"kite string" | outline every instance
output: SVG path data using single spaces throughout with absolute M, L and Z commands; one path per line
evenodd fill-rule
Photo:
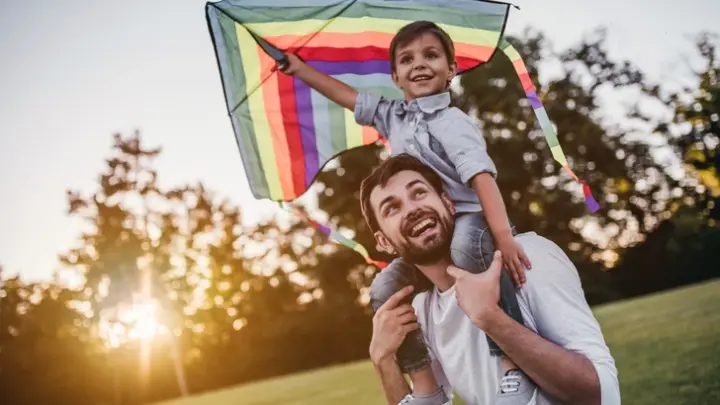
M 382 261 L 373 260 L 364 246 L 351 239 L 345 237 L 338 231 L 311 218 L 301 210 L 291 205 L 284 202 L 279 202 L 280 206 L 287 211 L 311 224 L 317 230 L 339 243 L 355 251 L 362 256 L 368 264 L 376 266 L 380 269 L 387 267 L 387 263 Z
M 593 213 L 599 209 L 599 205 L 593 196 L 590 187 L 579 179 L 577 175 L 570 169 L 556 133 L 544 107 L 537 94 L 536 89 L 531 80 L 527 69 L 518 51 L 504 38 L 503 39 L 500 46 L 505 54 L 512 63 L 517 75 L 521 82 L 527 98 L 532 106 L 534 111 L 552 154 L 554 158 L 576 182 L 581 184 L 587 207 Z

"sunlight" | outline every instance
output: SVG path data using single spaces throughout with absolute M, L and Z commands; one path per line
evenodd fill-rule
M 115 348 L 125 343 L 132 341 L 138 341 L 149 342 L 158 335 L 167 333 L 167 327 L 160 322 L 158 306 L 156 300 L 147 300 L 142 302 L 137 302 L 127 305 L 121 305 L 114 312 L 113 316 L 104 316 L 100 324 L 100 335 L 108 346 Z

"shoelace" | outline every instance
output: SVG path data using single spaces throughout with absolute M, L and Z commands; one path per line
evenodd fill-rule
M 519 388 L 521 377 L 514 374 L 510 374 L 503 377 L 501 381 L 500 386 L 501 393 L 508 393 L 517 392 Z
M 411 394 L 408 394 L 400 401 L 398 405 L 405 405 L 410 403 L 410 402 L 413 398 Z

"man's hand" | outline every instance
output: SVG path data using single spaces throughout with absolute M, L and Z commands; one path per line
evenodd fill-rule
M 508 270 L 516 286 L 520 286 L 526 282 L 525 269 L 531 269 L 531 264 L 524 251 L 520 245 L 509 232 L 507 235 L 496 238 L 495 243 L 497 248 L 502 254 L 503 261 L 505 266 Z
M 376 312 L 373 318 L 373 332 L 369 352 L 372 362 L 377 365 L 382 361 L 390 357 L 394 356 L 400 346 L 408 333 L 419 328 L 414 310 L 410 304 L 399 305 L 413 290 L 413 286 L 408 286 L 392 295 Z
M 456 299 L 460 307 L 477 327 L 483 330 L 489 321 L 502 312 L 498 304 L 500 297 L 500 276 L 502 269 L 502 255 L 500 251 L 496 251 L 491 265 L 487 271 L 479 274 L 474 274 L 458 268 L 454 266 L 448 266 L 447 273 L 456 279 L 455 289 Z

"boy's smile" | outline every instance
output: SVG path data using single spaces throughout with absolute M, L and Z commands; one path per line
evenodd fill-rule
M 455 63 L 449 64 L 447 55 L 440 40 L 434 35 L 429 32 L 420 36 L 406 45 L 398 48 L 395 54 L 395 72 L 393 72 L 393 81 L 404 91 L 406 101 L 435 94 L 445 91 L 450 81 L 455 76 Z

